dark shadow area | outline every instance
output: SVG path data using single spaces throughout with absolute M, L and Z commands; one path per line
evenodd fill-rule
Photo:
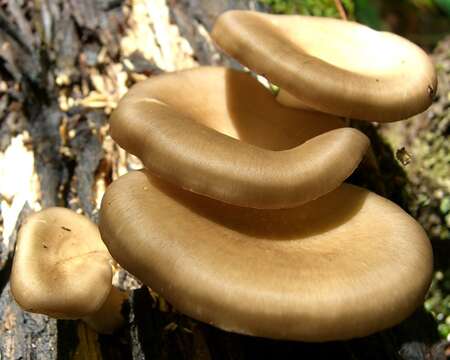
M 174 312 L 162 312 L 157 309 L 158 304 L 150 295 L 146 286 L 134 291 L 130 299 L 130 308 L 128 330 L 130 336 L 129 340 L 132 347 L 132 359 L 192 359 L 194 349 L 192 332 L 184 328 L 183 323 L 188 323 L 190 320 Z
M 8 283 L 11 272 L 13 261 L 13 256 L 9 256 L 6 260 L 4 264 L 3 263 L 2 268 L 0 271 L 0 295 Z
M 98 339 L 100 346 L 101 352 L 103 359 L 113 360 L 132 359 L 132 349 L 131 345 L 129 328 L 131 307 L 129 302 L 125 301 L 122 305 L 121 313 L 126 322 L 124 326 L 111 335 L 99 334 Z
M 75 352 L 79 342 L 77 331 L 77 322 L 70 320 L 57 320 L 57 334 L 58 332 L 57 341 L 57 360 L 72 360 Z
M 128 336 L 123 329 L 118 334 L 110 335 L 99 335 L 98 339 L 100 346 L 101 352 L 103 359 L 114 360 L 133 359 L 132 354 L 132 349 L 130 344 L 128 340 Z

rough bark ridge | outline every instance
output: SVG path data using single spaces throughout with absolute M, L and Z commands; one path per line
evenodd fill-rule
M 16 212 L 15 230 L 0 242 L 0 359 L 224 359 L 283 358 L 404 359 L 445 359 L 445 343 L 439 341 L 434 320 L 421 310 L 398 326 L 366 338 L 343 342 L 314 344 L 274 341 L 228 333 L 195 321 L 175 312 L 163 299 L 136 284 L 127 274 L 121 272 L 115 281 L 122 287 L 136 287 L 124 310 L 129 322 L 120 332 L 112 336 L 98 335 L 80 322 L 53 320 L 43 316 L 23 312 L 12 300 L 8 282 L 17 230 L 22 218 L 35 209 L 38 202 L 43 206 L 60 205 L 81 211 L 96 220 L 99 197 L 109 183 L 127 170 L 139 166 L 139 162 L 116 147 L 108 136 L 107 115 L 130 85 L 143 78 L 162 71 L 203 64 L 222 64 L 239 67 L 234 61 L 217 52 L 206 34 L 217 15 L 229 8 L 250 8 L 262 10 L 255 2 L 239 0 L 168 0 L 171 19 L 192 48 L 193 53 L 182 37 L 165 41 L 160 29 L 166 16 L 164 0 L 69 0 L 5 0 L 0 3 L 0 151 L 6 160 L 9 149 L 20 140 L 23 152 L 33 156 L 35 172 L 39 180 L 34 190 L 37 198 L 35 204 L 27 198 Z M 2 197 L 2 228 L 10 227 L 10 214 L 19 197 L 18 193 L 9 196 L 0 188 Z M 394 163 L 392 152 L 381 143 L 373 127 L 366 128 L 374 143 L 376 157 L 384 156 Z M 386 188 L 388 179 L 378 178 L 376 187 Z M 352 180 L 364 183 L 364 174 L 358 173 Z M 173 47 L 179 50 L 176 56 Z

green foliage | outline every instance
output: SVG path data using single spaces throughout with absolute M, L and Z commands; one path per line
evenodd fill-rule
M 448 15 L 450 15 L 450 0 L 403 0 L 403 1 L 412 3 L 414 5 L 418 8 L 420 9 L 427 10 L 432 10 L 440 9 Z
M 440 8 L 450 16 L 450 0 L 435 0 L 436 5 Z
M 382 20 L 380 14 L 380 10 L 376 3 L 370 0 L 354 0 L 355 4 L 355 15 L 358 22 L 362 23 L 371 27 L 378 30 L 382 28 Z
M 438 330 L 442 338 L 450 338 L 450 270 L 442 272 L 441 270 L 436 272 L 430 289 L 428 298 L 425 303 L 426 310 L 432 313 L 438 323 Z
M 336 8 L 334 0 L 261 0 L 262 3 L 270 6 L 275 13 L 286 14 L 292 14 L 296 13 L 306 15 L 332 17 L 338 18 L 339 14 Z M 342 0 L 342 3 L 350 19 L 354 17 L 354 5 L 352 0 Z
M 344 7 L 349 18 L 379 30 L 386 27 L 381 13 L 387 9 L 403 9 L 407 8 L 435 14 L 437 13 L 437 9 L 441 9 L 441 11 L 450 15 L 450 0 L 400 0 L 393 2 L 385 0 L 341 0 Z M 271 7 L 272 11 L 279 14 L 298 14 L 339 18 L 339 14 L 334 0 L 260 0 L 260 2 Z

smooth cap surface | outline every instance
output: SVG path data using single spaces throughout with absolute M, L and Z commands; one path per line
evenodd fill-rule
M 316 109 L 322 112 L 364 120 L 384 122 L 400 120 L 424 111 L 431 103 L 437 87 L 437 81 L 434 67 L 426 53 L 416 45 L 401 37 L 387 32 L 378 32 L 358 23 L 336 19 L 293 15 L 273 15 L 247 11 L 230 11 L 221 15 L 216 22 L 211 34 L 216 43 L 227 53 L 254 71 L 266 77 L 281 88 L 278 98 L 285 105 Z
M 269 91 L 248 74 L 222 68 L 203 67 L 195 69 L 154 77 L 135 85 L 121 101 L 111 118 L 110 126 L 112 138 L 127 151 L 139 157 L 147 168 L 156 175 L 178 186 L 196 193 L 236 205 L 258 208 L 280 208 L 291 207 L 314 199 L 336 188 L 350 175 L 360 162 L 369 144 L 368 138 L 356 129 L 344 128 L 341 120 L 335 117 L 317 113 L 286 108 L 278 104 Z
M 264 210 L 236 207 L 176 188 L 143 172 L 132 172 L 118 179 L 107 190 L 101 208 L 99 229 L 111 254 L 121 265 L 187 315 L 226 330 L 263 337 L 309 341 L 322 341 L 360 337 L 396 324 L 408 316 L 423 302 L 432 275 L 432 250 L 424 231 L 414 220 L 395 204 L 366 190 L 346 184 L 317 200 L 296 208 L 276 210 Z
M 53 207 L 36 213 L 28 217 L 20 228 L 13 264 L 11 279 L 11 288 L 13 296 L 19 305 L 27 311 L 44 314 L 57 318 L 70 319 L 76 319 L 92 313 L 100 309 L 111 291 L 112 272 L 110 264 L 111 258 L 107 249 L 101 239 L 97 226 L 85 217 L 65 208 Z

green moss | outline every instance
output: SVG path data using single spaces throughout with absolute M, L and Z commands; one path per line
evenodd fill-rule
M 294 13 L 306 15 L 330 17 L 339 18 L 339 13 L 336 8 L 334 0 L 260 0 L 264 4 L 270 6 L 275 13 L 284 14 L 294 14 Z M 343 5 L 349 18 L 354 18 L 354 5 L 352 0 L 342 0 Z

